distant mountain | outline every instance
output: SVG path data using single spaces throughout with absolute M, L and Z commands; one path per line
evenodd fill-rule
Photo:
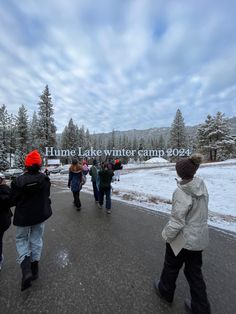
M 166 142 L 167 142 L 169 137 L 170 127 L 162 127 L 158 128 L 153 128 L 142 130 L 133 129 L 124 131 L 116 131 L 115 129 L 115 138 L 126 137 L 131 141 L 135 138 L 136 138 L 138 142 L 141 138 L 145 141 L 148 139 L 153 138 L 159 139 L 159 138 L 161 134 Z M 189 137 L 189 138 L 194 139 L 196 136 L 199 125 L 194 125 L 196 126 L 186 126 L 187 133 Z M 112 136 L 112 132 L 107 132 L 109 133 L 99 133 L 91 135 L 91 137 L 102 138 L 107 142 Z M 229 122 L 231 130 L 231 134 L 235 136 L 236 136 L 236 117 L 231 117 L 233 118 L 229 118 Z M 57 134 L 57 143 L 60 143 L 61 135 L 62 134 Z
M 170 127 L 162 127 L 158 128 L 152 128 L 143 130 L 139 130 L 135 129 L 124 131 L 115 131 L 116 136 L 121 136 L 125 135 L 129 138 L 133 138 L 135 135 L 138 139 L 139 138 L 156 137 L 160 137 L 161 133 L 165 140 L 166 139 L 167 139 L 169 135 Z M 200 124 L 199 125 L 191 126 L 186 126 L 186 129 L 188 134 L 191 138 L 196 136 L 197 129 L 199 128 Z M 236 117 L 232 117 L 234 118 L 229 118 L 229 122 L 231 130 L 231 135 L 236 135 Z M 104 135 L 102 136 L 110 135 L 111 137 L 112 132 L 107 132 L 109 133 L 98 133 L 94 135 Z

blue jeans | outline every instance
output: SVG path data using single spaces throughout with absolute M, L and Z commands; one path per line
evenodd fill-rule
M 111 188 L 108 188 L 104 189 L 100 188 L 99 193 L 99 204 L 102 205 L 103 205 L 104 199 L 104 195 L 106 195 L 106 209 L 111 209 Z
M 43 237 L 44 228 L 45 224 L 41 223 L 36 225 L 24 227 L 17 226 L 16 229 L 16 246 L 18 254 L 18 256 L 17 261 L 20 265 L 26 256 L 30 256 L 32 262 L 35 261 L 39 261 L 40 259 L 43 245 L 43 241 L 42 237 Z

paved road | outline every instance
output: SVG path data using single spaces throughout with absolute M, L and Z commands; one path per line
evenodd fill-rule
M 8 230 L 4 242 L 5 264 L 0 276 L 0 314 L 21 313 L 100 313 L 104 314 L 119 313 L 130 314 L 139 313 L 184 314 L 183 299 L 190 294 L 182 271 L 177 283 L 177 289 L 174 303 L 171 308 L 158 299 L 153 289 L 153 280 L 161 270 L 164 256 L 164 245 L 160 236 L 161 230 L 167 220 L 166 216 L 148 211 L 113 200 L 113 211 L 110 216 L 96 207 L 91 195 L 83 194 L 82 199 L 83 208 L 81 212 L 77 212 L 73 207 L 71 193 L 53 189 L 52 197 L 54 213 L 48 222 L 45 231 L 43 256 L 40 265 L 40 277 L 31 288 L 23 292 L 20 291 L 20 285 L 21 275 L 19 266 L 15 262 L 16 255 L 14 237 L 14 226 Z M 211 229 L 210 236 L 210 245 L 204 254 L 204 264 L 203 269 L 207 284 L 213 314 L 234 314 L 236 307 L 236 238 L 227 234 Z

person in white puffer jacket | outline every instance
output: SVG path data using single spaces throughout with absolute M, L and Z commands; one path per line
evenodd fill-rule
M 207 247 L 209 240 L 207 219 L 208 221 L 208 192 L 205 183 L 200 177 L 194 176 L 202 160 L 202 154 L 195 154 L 188 158 L 180 159 L 176 164 L 176 170 L 178 175 L 182 180 L 177 182 L 177 189 L 173 192 L 171 217 L 162 232 L 162 236 L 166 243 L 166 249 L 164 265 L 159 282 L 155 280 L 154 285 L 158 296 L 171 305 L 173 301 L 179 271 L 185 263 L 184 272 L 190 287 L 191 300 L 185 300 L 185 306 L 187 310 L 195 314 L 207 314 L 211 313 L 204 280 L 201 269 L 202 263 L 202 251 Z

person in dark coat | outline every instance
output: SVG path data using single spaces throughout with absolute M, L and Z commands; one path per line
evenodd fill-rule
M 77 208 L 78 212 L 79 211 L 81 210 L 80 191 L 82 189 L 83 181 L 83 169 L 81 165 L 79 164 L 77 159 L 73 159 L 72 162 L 71 167 L 70 165 L 69 171 L 68 188 L 70 188 L 73 194 L 74 200 L 74 204 Z
M 0 174 L 0 270 L 1 272 L 3 261 L 3 253 L 2 255 L 3 249 L 3 237 L 6 230 L 10 227 L 11 223 L 11 219 L 12 213 L 10 207 L 10 189 L 6 184 L 4 175 Z
M 18 254 L 18 261 L 21 266 L 22 272 L 22 280 L 21 289 L 22 291 L 31 286 L 31 281 L 38 278 L 38 265 L 41 255 L 43 244 L 43 235 L 45 222 L 52 214 L 50 195 L 50 180 L 48 176 L 40 172 L 42 161 L 41 157 L 37 150 L 34 150 L 27 155 L 25 159 L 26 172 L 12 181 L 11 188 L 11 196 L 12 206 L 16 205 L 14 214 L 13 223 L 16 227 L 16 246 Z
M 114 175 L 113 171 L 109 169 L 108 170 L 108 165 L 109 164 L 106 163 L 102 164 L 102 169 L 98 172 L 99 180 L 99 203 L 98 207 L 101 209 L 104 201 L 104 195 L 106 195 L 106 211 L 109 215 L 111 212 L 111 184 L 112 178 Z

